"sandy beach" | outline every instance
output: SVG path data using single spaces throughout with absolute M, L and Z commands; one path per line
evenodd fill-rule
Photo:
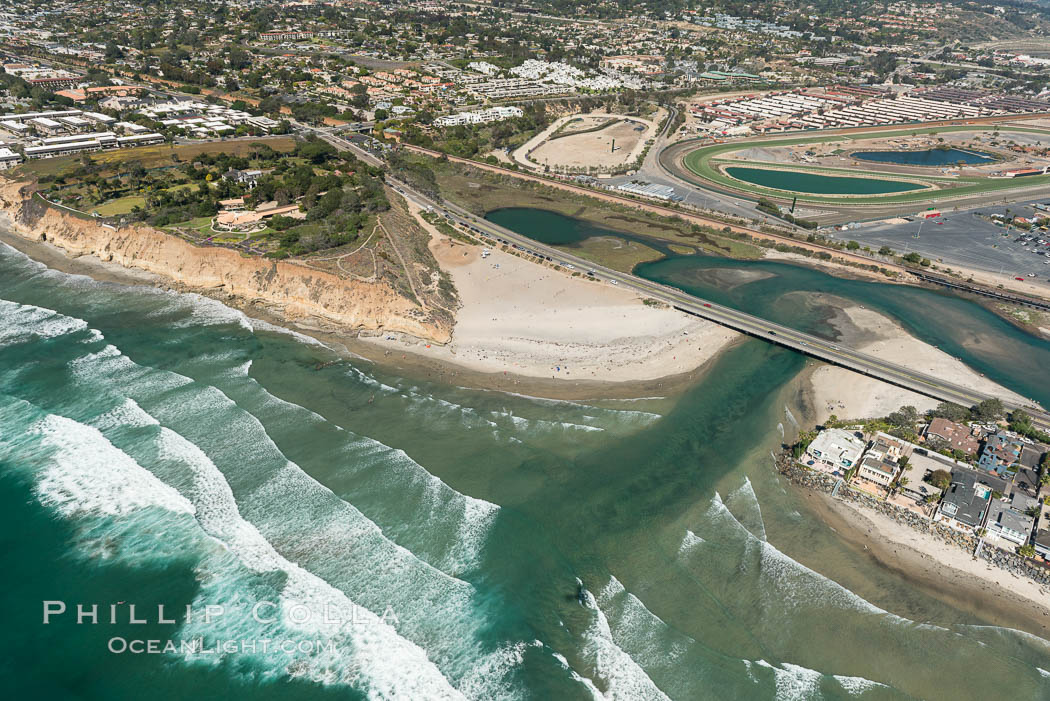
M 847 543 L 863 551 L 884 566 L 894 571 L 925 591 L 957 607 L 1000 625 L 1019 629 L 1047 638 L 1050 634 L 1050 593 L 1031 579 L 1015 575 L 981 560 L 974 560 L 971 554 L 960 548 L 947 545 L 934 537 L 898 523 L 885 515 L 866 508 L 859 508 L 828 495 L 807 489 L 799 489 L 809 508 Z
M 506 373 L 531 378 L 617 382 L 647 381 L 695 371 L 740 335 L 718 325 L 663 307 L 646 306 L 639 295 L 611 284 L 575 277 L 495 249 L 483 259 L 480 248 L 452 240 L 431 228 L 431 248 L 441 266 L 451 274 L 461 300 L 450 344 L 443 346 L 429 345 L 407 336 L 384 334 L 362 339 L 394 352 L 408 351 L 482 373 Z
M 830 322 L 841 334 L 843 343 L 884 360 L 992 395 L 1024 402 L 1028 400 L 984 377 L 950 355 L 909 335 L 903 328 L 888 318 L 872 310 L 853 305 L 847 306 Z M 815 423 L 822 423 L 833 413 L 839 418 L 866 418 L 884 416 L 904 405 L 911 405 L 922 411 L 936 407 L 938 401 L 838 367 L 823 365 L 812 371 L 809 381 Z
M 426 224 L 433 236 L 431 246 L 443 268 L 452 274 L 463 302 L 452 343 L 441 346 L 404 334 L 346 332 L 305 320 L 288 320 L 277 309 L 233 298 L 217 290 L 208 294 L 256 319 L 298 330 L 321 341 L 337 352 L 370 360 L 403 374 L 466 386 L 507 391 L 557 399 L 627 398 L 676 394 L 697 381 L 707 362 L 739 337 L 735 332 L 667 309 L 645 306 L 637 296 L 607 284 L 582 280 L 495 250 L 487 260 L 480 257 L 481 248 L 450 240 Z M 114 283 L 179 288 L 159 275 L 85 255 L 73 257 L 56 245 L 15 235 L 13 222 L 0 220 L 0 240 L 53 269 Z

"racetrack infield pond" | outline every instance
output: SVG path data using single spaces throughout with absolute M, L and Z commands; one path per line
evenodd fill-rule
M 925 185 L 904 181 L 872 178 L 833 176 L 787 170 L 731 166 L 725 169 L 726 174 L 733 178 L 752 184 L 774 189 L 811 194 L 826 195 L 869 195 L 898 193 L 926 189 Z
M 750 168 L 756 170 L 775 170 L 770 167 L 735 161 L 733 153 L 746 149 L 834 143 L 849 150 L 875 138 L 889 140 L 956 132 L 980 131 L 992 133 L 998 125 L 960 125 L 864 133 L 824 133 L 775 138 L 734 140 L 730 142 L 701 145 L 698 140 L 679 142 L 664 149 L 660 155 L 661 164 L 678 177 L 697 186 L 729 190 L 753 198 L 764 197 L 788 201 L 795 195 L 799 201 L 827 206 L 900 205 L 915 203 L 929 204 L 1001 191 L 1028 190 L 1050 184 L 1050 175 L 1033 176 L 1028 178 L 994 178 L 981 175 L 948 176 L 934 173 L 903 176 L 860 170 L 855 166 L 847 170 L 794 164 L 775 178 L 790 178 L 785 189 L 777 189 L 777 182 L 767 186 L 728 174 L 725 169 Z M 892 182 L 899 189 L 838 194 L 818 186 L 807 189 L 802 186 L 803 173 L 817 176 L 827 185 L 827 180 L 850 179 L 859 175 L 869 176 L 868 180 Z M 1009 126 L 1008 132 L 1050 133 L 1040 129 Z M 857 183 L 849 182 L 848 186 L 860 187 Z

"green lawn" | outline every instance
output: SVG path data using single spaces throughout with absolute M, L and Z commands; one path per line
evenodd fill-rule
M 104 217 L 116 216 L 128 214 L 137 206 L 141 209 L 146 207 L 145 198 L 141 196 L 134 195 L 111 200 L 89 209 L 94 212 Z
M 208 230 L 207 233 L 210 233 L 209 227 L 210 227 L 212 219 L 211 217 L 199 217 L 187 221 L 181 222 L 164 227 L 163 228 L 167 230 L 173 230 L 177 228 L 186 229 L 192 229 L 202 231 Z

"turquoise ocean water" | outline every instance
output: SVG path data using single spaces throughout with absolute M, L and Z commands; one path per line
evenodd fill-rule
M 197 296 L 105 284 L 49 270 L 0 245 L 0 512 L 9 583 L 0 595 L 7 618 L 0 658 L 0 677 L 12 698 L 139 699 L 147 692 L 164 698 L 777 699 L 1001 698 L 1041 699 L 1050 694 L 1050 644 L 952 607 L 839 543 L 771 469 L 770 451 L 779 444 L 788 385 L 805 364 L 798 355 L 751 340 L 723 355 L 700 383 L 678 398 L 566 403 L 458 388 L 391 374 Z M 984 345 L 965 358 L 1022 385 L 1001 351 Z M 703 274 L 670 268 L 650 271 L 703 285 Z M 122 643 L 157 640 L 157 653 L 122 651 Z M 44 601 L 64 602 L 69 610 L 42 623 Z M 77 605 L 98 605 L 98 623 L 76 620 Z M 768 278 L 729 290 L 764 284 L 770 309 L 780 301 Z M 802 323 L 821 325 L 820 308 L 809 307 Z M 132 603 L 145 624 L 128 622 Z

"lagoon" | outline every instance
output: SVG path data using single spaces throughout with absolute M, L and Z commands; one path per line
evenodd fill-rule
M 677 287 L 691 294 L 810 333 L 827 335 L 834 332 L 826 322 L 830 312 L 827 306 L 806 304 L 803 294 L 831 295 L 865 305 L 895 320 L 912 335 L 951 354 L 1001 384 L 1050 407 L 1050 385 L 1044 382 L 1046 367 L 1050 367 L 1050 343 L 1022 331 L 976 302 L 942 291 L 863 280 L 839 278 L 810 267 L 768 260 L 735 260 L 717 256 L 676 254 L 658 239 L 607 229 L 550 211 L 525 208 L 505 208 L 488 213 L 487 219 L 547 244 L 572 248 L 590 236 L 615 236 L 639 242 L 664 253 L 663 259 L 638 265 L 633 272 L 641 277 Z M 758 272 L 749 282 L 728 288 L 720 282 L 719 270 Z
M 960 163 L 968 165 L 979 165 L 992 163 L 997 160 L 993 155 L 982 152 L 952 148 L 946 149 L 933 148 L 924 150 L 874 151 L 858 151 L 851 154 L 851 158 L 863 161 L 901 165 L 939 167 L 948 166 L 954 166 Z
M 729 176 L 745 182 L 763 187 L 808 194 L 827 195 L 869 195 L 898 193 L 924 189 L 924 185 L 902 181 L 877 178 L 834 176 L 806 172 L 750 167 L 730 166 L 724 170 Z

